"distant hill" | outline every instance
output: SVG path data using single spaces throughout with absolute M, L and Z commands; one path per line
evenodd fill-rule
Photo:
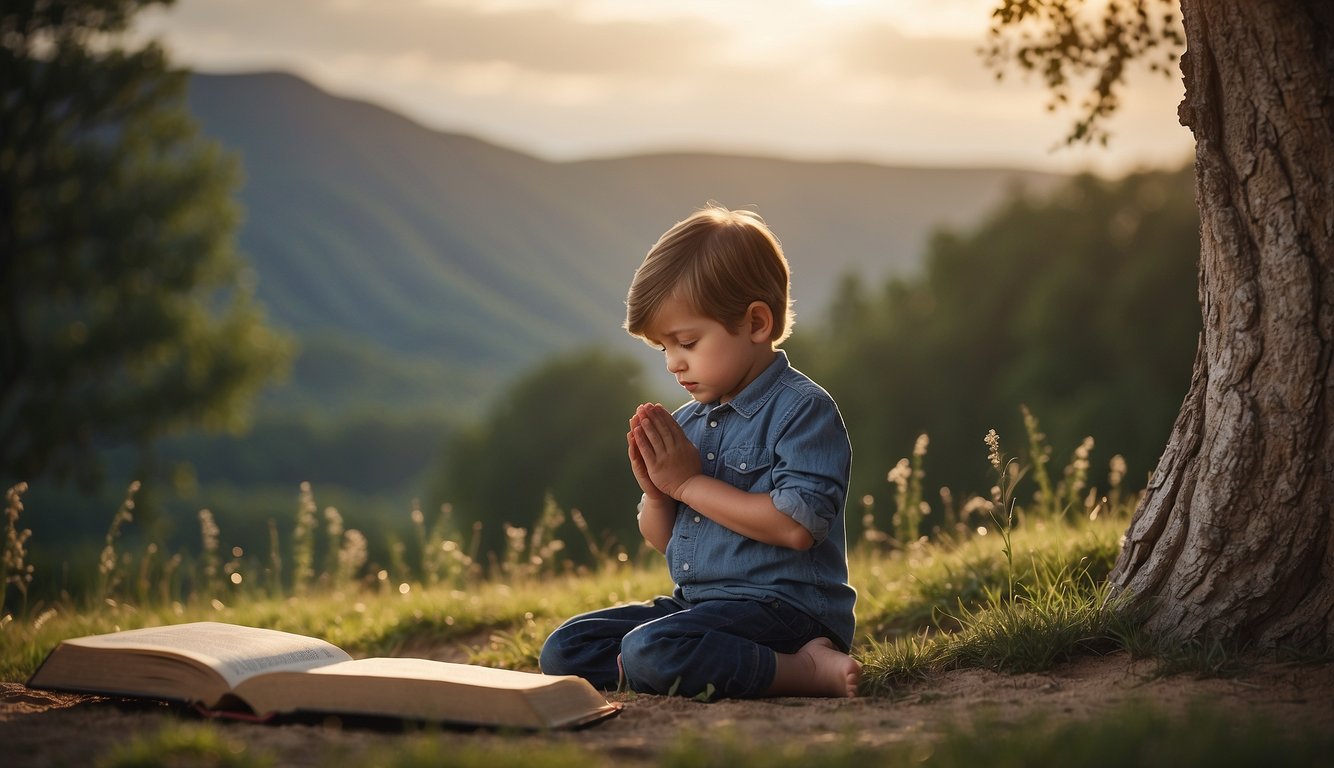
M 560 163 L 549 162 L 471 137 L 432 130 L 379 106 L 333 96 L 288 73 L 234 75 L 196 74 L 191 83 L 188 105 L 207 133 L 241 157 L 246 175 L 241 197 L 246 213 L 239 244 L 258 275 L 258 293 L 274 323 L 297 334 L 304 348 L 292 383 L 273 398 L 275 404 L 323 409 L 375 406 L 470 408 L 484 401 L 504 379 L 562 350 L 593 343 L 633 344 L 620 330 L 625 289 L 639 260 L 662 230 L 711 199 L 732 207 L 754 206 L 773 225 L 792 261 L 798 316 L 820 317 L 841 274 L 851 271 L 878 281 L 891 272 L 916 268 L 931 230 L 943 224 L 959 226 L 973 222 L 1017 183 L 1043 189 L 1061 177 L 1007 169 L 934 169 L 699 154 L 651 155 Z

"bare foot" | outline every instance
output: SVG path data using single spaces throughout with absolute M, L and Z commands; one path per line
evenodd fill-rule
M 830 697 L 853 697 L 857 695 L 861 674 L 861 666 L 856 660 L 836 649 L 830 639 L 822 637 L 811 640 L 794 654 L 776 654 L 777 666 L 774 682 L 768 691 L 769 695 L 817 696 Z
M 819 637 L 807 643 L 798 653 L 810 655 L 815 671 L 813 682 L 817 683 L 820 688 L 827 688 L 827 695 L 839 697 L 853 697 L 857 695 L 861 674 L 861 665 L 849 655 L 837 650 L 829 638 Z

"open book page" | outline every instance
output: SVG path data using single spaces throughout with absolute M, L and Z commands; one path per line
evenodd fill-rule
M 415 658 L 370 658 L 330 664 L 298 674 L 281 673 L 250 678 L 235 691 L 258 714 L 314 709 L 321 711 L 370 714 L 481 725 L 538 728 L 562 727 L 603 718 L 617 709 L 583 679 L 565 676 L 556 676 Z
M 325 675 L 353 675 L 361 677 L 408 678 L 420 680 L 433 680 L 463 686 L 487 687 L 492 689 L 531 690 L 549 686 L 561 677 L 503 669 L 415 658 L 383 657 L 362 659 L 324 666 L 310 672 Z
M 109 650 L 120 649 L 168 652 L 192 659 L 213 669 L 233 688 L 249 676 L 271 671 L 301 671 L 327 664 L 351 659 L 349 654 L 326 641 L 281 631 L 211 622 L 193 623 L 125 631 L 118 633 L 66 640 L 68 644 Z

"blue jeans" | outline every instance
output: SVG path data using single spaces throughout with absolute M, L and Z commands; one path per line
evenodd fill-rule
M 794 653 L 811 640 L 829 633 L 811 617 L 779 600 L 710 600 L 692 604 L 663 595 L 647 602 L 622 605 L 578 615 L 558 627 L 544 643 L 539 661 L 544 674 L 581 676 L 603 690 L 615 689 L 621 679 L 616 660 L 619 654 L 626 683 L 632 691 L 657 694 L 708 695 L 708 685 L 713 685 L 712 698 L 756 697 L 765 694 L 772 684 L 775 672 L 775 653 Z

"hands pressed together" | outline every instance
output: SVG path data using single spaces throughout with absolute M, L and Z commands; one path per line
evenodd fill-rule
M 808 549 L 815 544 L 811 533 L 789 515 L 776 509 L 769 493 L 744 491 L 703 474 L 699 451 L 668 411 L 658 404 L 639 405 L 630 421 L 627 436 L 628 454 L 632 470 L 645 497 L 639 516 L 640 531 L 658 552 L 665 552 L 672 534 L 677 502 L 689 504 L 694 510 L 735 533 L 763 543 L 795 549 Z M 690 502 L 683 499 L 688 488 L 692 489 Z
M 628 454 L 632 470 L 641 489 L 649 500 L 680 499 L 686 485 L 702 471 L 698 450 L 669 412 L 662 405 L 645 403 L 639 406 L 629 421 L 629 430 L 627 434 Z

